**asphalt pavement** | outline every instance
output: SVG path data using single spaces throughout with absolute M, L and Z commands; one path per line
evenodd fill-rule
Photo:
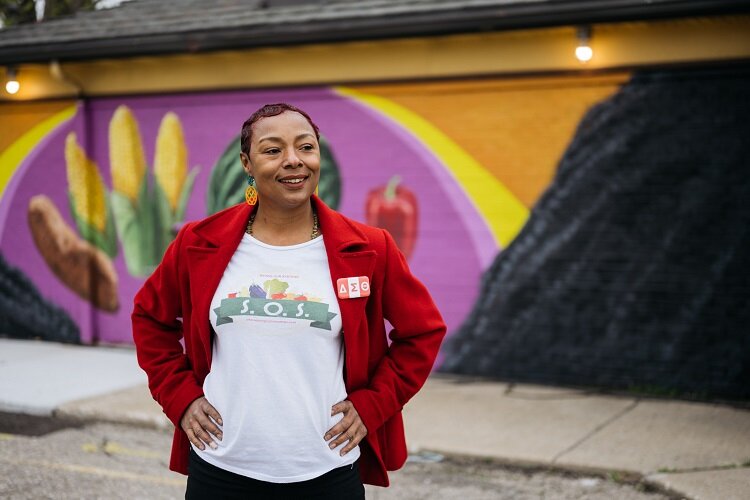
M 404 409 L 408 445 L 413 456 L 432 451 L 452 458 L 484 458 L 516 467 L 551 469 L 613 477 L 635 478 L 689 499 L 750 499 L 750 409 L 735 406 L 604 394 L 600 392 L 515 384 L 433 374 L 418 395 Z M 171 425 L 148 393 L 145 375 L 137 365 L 132 347 L 74 346 L 35 341 L 0 339 L 0 411 L 48 416 L 67 421 L 130 424 L 168 431 Z M 10 441 L 0 439 L 0 448 Z

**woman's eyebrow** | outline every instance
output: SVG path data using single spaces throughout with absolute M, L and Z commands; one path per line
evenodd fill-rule
M 263 137 L 258 140 L 258 144 L 264 141 L 279 142 L 283 142 L 282 138 L 274 136 L 266 136 L 268 137 Z M 305 132 L 295 137 L 295 141 L 302 139 L 300 138 L 309 137 L 315 137 L 312 133 L 308 132 Z
M 282 139 L 278 137 L 272 136 L 266 136 L 268 137 L 263 137 L 258 140 L 259 144 L 260 143 L 264 141 L 281 142 L 282 142 Z

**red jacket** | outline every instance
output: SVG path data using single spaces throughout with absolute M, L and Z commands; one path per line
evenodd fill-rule
M 369 432 L 360 445 L 360 469 L 363 482 L 388 487 L 387 470 L 397 470 L 405 462 L 407 455 L 401 409 L 422 386 L 430 372 L 447 328 L 426 288 L 410 272 L 392 237 L 385 231 L 356 222 L 332 210 L 313 195 L 328 258 L 334 290 L 338 279 L 344 277 L 369 276 L 371 296 L 338 300 L 342 316 L 345 351 L 344 381 L 349 398 Z M 200 221 L 186 224 L 166 251 L 161 264 L 147 280 L 134 299 L 133 332 L 139 364 L 147 374 L 151 393 L 175 426 L 170 469 L 187 475 L 189 440 L 179 425 L 182 415 L 192 401 L 203 395 L 202 386 L 211 366 L 213 331 L 209 321 L 209 306 L 225 269 L 241 240 L 252 208 L 244 204 L 231 207 Z M 386 337 L 384 318 L 392 325 L 390 347 Z M 179 341 L 184 335 L 184 349 Z

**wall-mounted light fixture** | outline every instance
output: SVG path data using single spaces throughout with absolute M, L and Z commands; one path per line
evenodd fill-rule
M 8 67 L 6 73 L 7 80 L 5 86 L 7 92 L 12 95 L 17 93 L 20 89 L 20 85 L 17 79 L 17 70 L 13 67 Z
M 578 44 L 575 50 L 575 57 L 582 63 L 586 63 L 592 59 L 593 55 L 593 51 L 590 46 L 591 34 L 591 26 L 582 26 L 577 29 L 577 34 Z

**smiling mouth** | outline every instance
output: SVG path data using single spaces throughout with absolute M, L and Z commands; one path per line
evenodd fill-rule
M 279 182 L 286 184 L 290 184 L 292 185 L 301 183 L 307 179 L 309 178 L 309 174 L 308 176 L 292 177 L 285 178 L 281 179 L 279 179 Z

